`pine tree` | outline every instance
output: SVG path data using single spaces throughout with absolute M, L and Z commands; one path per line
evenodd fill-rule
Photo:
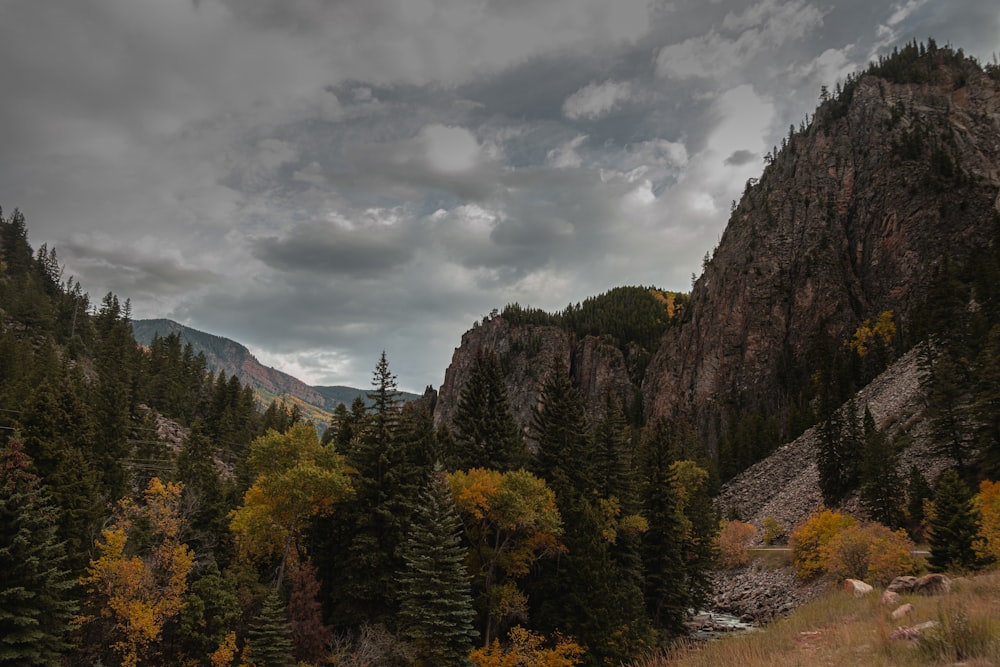
M 11 440 L 0 452 L 0 666 L 59 665 L 62 652 L 67 648 L 65 637 L 76 607 L 69 592 L 73 585 L 73 580 L 64 566 L 65 552 L 56 535 L 57 511 L 48 499 L 37 476 L 31 471 L 31 460 L 24 452 L 19 440 Z
M 925 517 L 925 501 L 933 498 L 933 492 L 926 479 L 917 466 L 912 465 L 908 477 L 906 494 L 907 500 L 907 528 L 910 535 L 916 540 L 923 532 Z
M 938 480 L 934 501 L 934 515 L 930 521 L 930 552 L 929 563 L 934 571 L 954 570 L 963 571 L 973 569 L 977 563 L 977 558 L 973 547 L 978 531 L 976 516 L 971 504 L 971 494 L 965 484 L 954 469 L 947 469 Z
M 454 443 L 457 447 L 457 458 L 465 469 L 476 467 L 490 468 L 503 471 L 515 469 L 524 465 L 527 457 L 522 435 L 511 411 L 501 367 L 493 351 L 486 352 L 478 349 L 470 377 L 462 389 L 453 419 L 455 430 Z
M 670 636 L 678 636 L 684 632 L 683 622 L 692 598 L 686 579 L 684 556 L 684 533 L 676 490 L 673 447 L 675 425 L 659 422 L 644 443 L 640 469 L 642 488 L 643 513 L 648 523 L 648 529 L 643 536 L 642 553 L 644 572 L 644 594 L 647 611 L 654 626 Z
M 276 591 L 268 589 L 261 609 L 249 625 L 248 640 L 250 658 L 255 667 L 286 667 L 293 664 L 293 649 L 289 624 L 284 603 Z
M 593 492 L 597 486 L 593 446 L 588 434 L 583 399 L 573 386 L 567 371 L 561 363 L 557 362 L 550 371 L 542 389 L 538 407 L 533 410 L 531 432 L 537 444 L 535 468 L 538 475 L 546 480 L 559 499 Z
M 417 664 L 438 667 L 464 666 L 469 664 L 468 656 L 477 634 L 474 628 L 475 614 L 472 603 L 470 582 L 465 565 L 465 552 L 460 543 L 460 523 L 445 475 L 439 471 L 432 476 L 420 497 L 411 525 L 401 549 L 405 567 L 399 577 L 401 601 L 399 623 L 403 636 L 410 640 L 419 657 Z
M 819 426 L 819 445 L 817 455 L 817 464 L 819 475 L 819 483 L 825 504 L 835 506 L 852 491 L 857 488 L 860 476 L 862 453 L 862 437 L 857 422 L 857 413 L 852 400 L 842 409 L 830 412 L 828 418 Z
M 902 511 L 903 483 L 898 471 L 898 458 L 893 444 L 885 434 L 877 430 L 871 412 L 866 408 L 864 418 L 864 433 L 865 449 L 862 457 L 860 497 L 871 518 L 893 529 L 901 527 L 904 519 Z

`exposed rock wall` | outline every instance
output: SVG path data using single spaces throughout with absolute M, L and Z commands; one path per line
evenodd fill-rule
M 532 411 L 537 405 L 543 384 L 548 374 L 557 364 L 568 372 L 587 403 L 589 417 L 596 418 L 603 414 L 606 396 L 610 395 L 625 407 L 634 399 L 635 389 L 630 380 L 625 358 L 620 349 L 599 337 L 587 336 L 579 340 L 559 327 L 532 325 L 512 325 L 502 317 L 495 316 L 474 327 L 462 336 L 461 345 L 456 348 L 440 389 L 434 411 L 435 427 L 450 425 L 463 388 L 470 377 L 478 349 L 495 352 L 503 370 L 514 418 L 527 434 L 531 421 Z
M 807 366 L 811 347 L 820 336 L 841 341 L 865 319 L 891 309 L 905 326 L 907 314 L 923 300 L 938 265 L 947 257 L 959 263 L 975 248 L 989 242 L 1000 203 L 1000 84 L 967 63 L 962 67 L 942 66 L 929 84 L 895 84 L 869 75 L 859 79 L 845 114 L 837 119 L 830 107 L 821 107 L 809 129 L 792 137 L 756 184 L 749 184 L 707 268 L 693 289 L 688 322 L 669 329 L 642 383 L 647 417 L 684 416 L 693 419 L 706 443 L 714 447 L 724 426 L 722 405 L 731 398 L 772 412 L 781 409 L 780 375 Z

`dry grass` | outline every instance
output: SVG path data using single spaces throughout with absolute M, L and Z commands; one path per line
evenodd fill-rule
M 861 599 L 840 591 L 834 591 L 762 630 L 741 636 L 727 638 L 699 646 L 686 646 L 636 662 L 630 667 L 721 667 L 731 665 L 742 667 L 839 667 L 844 665 L 898 667 L 963 664 L 971 667 L 1000 666 L 1000 574 L 993 573 L 955 582 L 953 593 L 938 597 L 905 596 L 901 603 L 913 603 L 916 612 L 904 619 L 892 620 L 893 607 L 880 606 L 878 592 Z M 936 621 L 939 625 L 917 642 L 890 639 L 891 632 L 901 625 L 912 626 L 925 621 Z

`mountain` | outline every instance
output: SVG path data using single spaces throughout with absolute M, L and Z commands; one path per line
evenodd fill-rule
M 266 405 L 276 398 L 291 404 L 297 404 L 307 417 L 321 423 L 328 423 L 331 410 L 341 403 L 349 405 L 359 396 L 367 401 L 367 390 L 343 386 L 310 386 L 295 377 L 274 368 L 262 365 L 244 345 L 229 339 L 193 329 L 168 319 L 147 319 L 132 321 L 134 337 L 138 343 L 148 346 L 155 335 L 165 337 L 171 334 L 178 334 L 184 343 L 190 343 L 195 353 L 204 353 L 209 369 L 215 373 L 222 371 L 228 376 L 235 375 L 242 384 L 253 387 L 261 403 Z M 405 401 L 417 398 L 415 394 L 400 392 Z
M 762 177 L 750 180 L 680 317 L 666 327 L 635 385 L 641 386 L 642 421 L 686 421 L 694 426 L 706 451 L 716 459 L 734 458 L 727 476 L 737 473 L 818 421 L 818 394 L 826 391 L 837 406 L 924 337 L 946 331 L 949 323 L 928 324 L 929 313 L 943 306 L 937 295 L 955 268 L 966 267 L 976 253 L 993 246 L 1000 215 L 1000 72 L 931 42 L 927 46 L 911 44 L 824 95 L 811 120 L 794 129 L 766 157 Z M 610 353 L 583 360 L 584 336 L 516 324 L 501 314 L 464 335 L 440 392 L 436 422 L 445 424 L 462 388 L 461 377 L 480 346 L 507 356 L 508 390 L 513 405 L 531 405 L 538 400 L 537 375 L 548 369 L 530 359 L 532 353 L 559 356 L 595 411 L 608 391 L 625 401 L 622 357 Z M 882 317 L 886 336 L 876 354 L 847 354 L 846 343 Z M 955 312 L 977 308 L 974 293 L 965 308 L 960 301 Z M 528 413 L 522 409 L 516 415 L 526 427 Z M 587 377 L 598 379 L 588 390 Z M 529 337 L 533 347 L 517 342 Z

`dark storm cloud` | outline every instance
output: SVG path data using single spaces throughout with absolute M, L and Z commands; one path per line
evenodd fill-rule
M 408 234 L 390 228 L 376 229 L 344 229 L 328 223 L 313 222 L 296 226 L 290 234 L 283 238 L 269 237 L 256 240 L 253 244 L 254 256 L 269 266 L 279 271 L 312 273 L 319 277 L 326 275 L 347 275 L 358 277 L 383 276 L 396 270 L 411 259 L 413 250 Z
M 685 290 L 705 251 L 716 244 L 732 200 L 761 168 L 758 160 L 815 106 L 821 85 L 829 86 L 901 41 L 932 35 L 987 60 L 998 47 L 998 14 L 989 3 L 966 0 L 846 0 L 832 4 L 797 0 L 616 0 L 194 0 L 185 3 L 120 0 L 8 0 L 0 24 L 0 206 L 24 209 L 33 243 L 48 242 L 92 295 L 112 290 L 131 301 L 137 317 L 168 316 L 251 345 L 264 361 L 326 383 L 364 386 L 383 347 L 406 388 L 438 383 L 463 330 L 492 309 L 513 301 L 556 309 L 619 284 L 640 283 Z
M 726 165 L 741 166 L 752 162 L 758 159 L 757 154 L 747 150 L 737 150 L 728 156 L 724 161 Z

